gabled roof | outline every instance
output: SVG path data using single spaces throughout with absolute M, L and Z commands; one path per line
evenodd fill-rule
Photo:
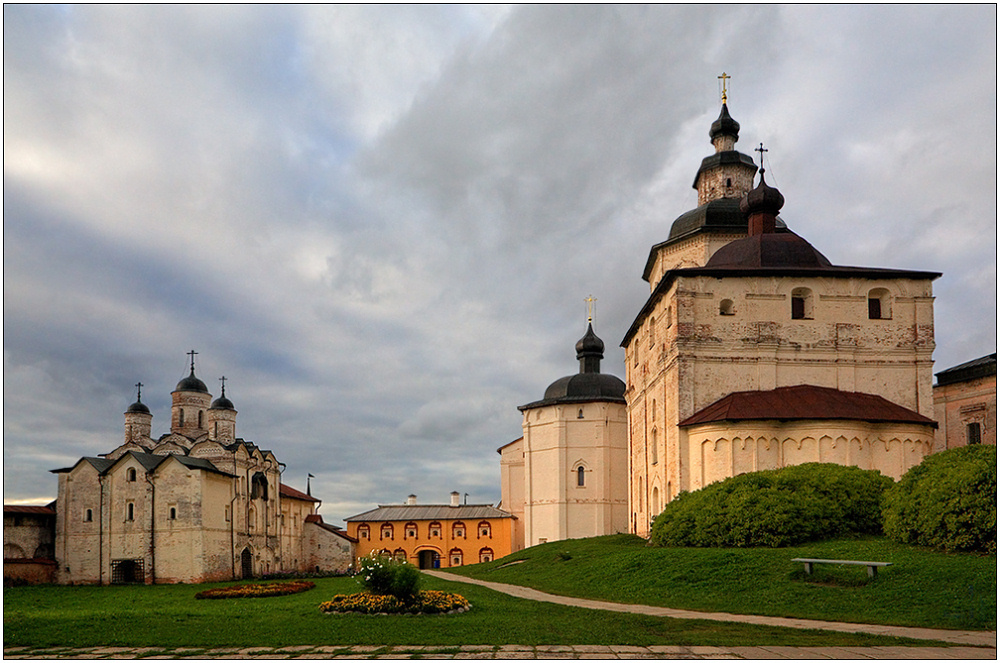
M 490 505 L 462 505 L 458 506 L 442 505 L 379 505 L 378 508 L 344 519 L 348 522 L 360 522 L 364 521 L 373 522 L 431 520 L 478 520 L 490 518 L 513 518 L 513 515 Z
M 722 421 L 767 420 L 858 420 L 876 423 L 910 423 L 937 426 L 935 421 L 877 395 L 855 392 L 849 392 L 811 385 L 800 385 L 765 391 L 749 391 L 732 393 L 706 407 L 680 422 L 680 427 Z
M 279 486 L 279 494 L 283 497 L 311 502 L 321 502 L 318 499 L 282 483 Z
M 174 458 L 187 468 L 207 471 L 230 477 L 234 475 L 222 471 L 217 468 L 208 460 L 177 454 L 169 454 L 161 455 L 138 452 L 130 450 L 115 460 L 111 460 L 103 458 L 84 457 L 71 467 L 53 470 L 52 473 L 61 473 L 68 472 L 84 461 L 88 462 L 102 475 L 107 473 L 112 467 L 128 457 L 132 457 L 148 472 L 153 470 L 169 458 Z
M 327 531 L 353 543 L 358 543 L 358 539 L 349 535 L 342 529 L 336 526 L 323 522 L 322 516 L 318 514 L 311 514 L 307 516 L 304 522 L 314 524 Z
M 958 365 L 935 374 L 938 386 L 968 381 L 975 379 L 997 375 L 997 354 L 993 353 L 977 359 Z

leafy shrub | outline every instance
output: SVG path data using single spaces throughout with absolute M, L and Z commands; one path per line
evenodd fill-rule
M 749 473 L 727 479 L 691 493 L 683 493 L 673 500 L 655 520 L 652 528 L 651 543 L 661 546 L 714 547 L 779 547 L 847 534 L 881 534 L 881 509 L 883 493 L 894 481 L 876 471 L 834 464 L 809 463 L 780 469 Z
M 371 553 L 360 560 L 358 577 L 363 586 L 372 594 L 393 596 L 404 601 L 416 595 L 419 588 L 420 573 L 418 569 L 404 560 L 400 560 L 385 554 Z
M 944 451 L 928 456 L 918 465 L 910 469 L 887 494 L 883 513 L 885 534 L 897 542 L 933 547 L 949 551 L 972 551 L 996 553 L 997 545 L 996 525 L 997 521 L 997 450 L 993 445 L 975 445 Z
M 471 607 L 468 601 L 460 595 L 436 591 L 420 591 L 405 601 L 394 596 L 373 594 L 367 592 L 335 595 L 331 600 L 320 604 L 320 610 L 324 612 L 356 612 L 366 614 L 396 614 L 400 613 L 423 614 L 437 614 L 453 612 L 465 612 Z
M 244 584 L 206 590 L 195 595 L 196 599 L 257 598 L 288 595 L 303 592 L 315 587 L 315 583 L 308 581 L 298 581 L 294 582 L 277 582 Z

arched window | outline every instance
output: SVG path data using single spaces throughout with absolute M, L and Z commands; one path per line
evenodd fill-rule
M 584 419 L 584 412 L 583 408 L 580 408 L 578 412 L 578 419 Z
M 126 505 L 126 521 L 134 521 L 134 503 L 128 502 Z
M 658 449 L 657 430 L 658 429 L 654 428 L 651 433 L 651 461 L 653 465 L 658 464 Z
M 409 522 L 405 524 L 404 533 L 404 539 L 417 539 L 417 524 L 414 522 Z
M 660 501 L 659 488 L 654 486 L 652 493 L 651 506 L 652 508 L 651 513 L 654 517 L 659 514 L 661 510 L 660 505 Z
M 453 548 L 449 553 L 449 560 L 450 566 L 454 567 L 458 566 L 462 566 L 463 562 L 463 551 L 459 548 Z
M 402 561 L 406 561 L 406 551 L 401 548 L 397 548 L 393 553 L 393 557 L 397 560 Z
M 203 428 L 203 411 L 199 410 L 198 413 L 198 429 Z
M 724 299 L 720 301 L 719 310 L 719 314 L 723 316 L 731 316 L 735 314 L 734 305 L 732 300 L 728 299 Z
M 268 482 L 266 477 L 263 472 L 258 472 L 251 478 L 251 499 L 259 499 L 268 500 Z
M 479 562 L 484 563 L 493 561 L 494 555 L 493 550 L 488 547 L 483 547 L 479 552 Z
M 491 524 L 487 521 L 481 521 L 477 526 L 478 538 L 491 538 Z
M 93 522 L 93 510 L 91 509 L 86 509 L 84 519 L 85 522 Z
M 672 306 L 668 306 L 667 311 L 666 327 L 671 327 L 673 322 L 673 310 Z
M 370 528 L 368 524 L 360 524 L 357 531 L 359 539 L 363 539 L 367 540 L 370 539 Z
M 649 323 L 649 346 L 650 348 L 654 347 L 656 340 L 656 318 L 651 315 Z
M 891 319 L 891 297 L 889 291 L 884 288 L 873 288 L 868 295 L 868 315 L 869 319 Z
M 169 519 L 172 520 L 176 520 L 177 514 L 177 512 L 176 507 L 170 507 L 169 512 Z
M 577 487 L 585 487 L 585 468 L 582 464 L 576 468 L 577 482 Z
M 434 521 L 429 524 L 429 538 L 442 538 L 442 527 L 441 523 L 437 521 Z
M 807 288 L 800 287 L 792 290 L 791 295 L 791 319 L 813 319 L 813 300 L 812 291 Z
M 382 523 L 380 531 L 380 538 L 393 540 L 394 536 L 394 526 L 390 523 Z
M 179 409 L 179 421 L 178 425 L 181 427 L 185 426 L 184 425 L 184 411 L 183 408 Z
M 129 482 L 135 482 L 137 474 L 135 468 L 128 468 L 126 474 L 126 480 Z
M 453 523 L 453 527 L 452 538 L 465 538 L 465 526 L 464 522 L 457 521 Z

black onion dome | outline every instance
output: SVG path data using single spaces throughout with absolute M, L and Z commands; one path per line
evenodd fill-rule
M 209 409 L 218 410 L 222 409 L 231 410 L 235 410 L 235 407 L 231 400 L 223 395 L 216 399 L 212 402 Z
M 575 347 L 577 352 L 578 359 L 582 359 L 586 355 L 597 355 L 602 359 L 605 346 L 603 341 L 596 335 L 592 327 L 592 324 L 588 324 L 588 329 L 584 336 L 577 343 Z
M 830 261 L 803 238 L 790 231 L 776 233 L 767 233 L 749 236 L 732 242 L 719 249 L 709 260 L 705 266 L 706 269 L 737 268 L 820 268 L 833 266 Z
M 209 393 L 206 384 L 196 377 L 192 368 L 190 375 L 178 382 L 175 391 L 184 391 L 204 393 Z
M 777 216 L 785 201 L 783 196 L 778 189 L 768 186 L 764 178 L 764 168 L 760 169 L 761 178 L 757 186 L 743 197 L 740 202 L 740 210 L 745 214 L 751 214 L 761 212 Z
M 731 117 L 728 111 L 727 103 L 723 103 L 720 114 L 717 120 L 711 124 L 710 137 L 713 141 L 718 135 L 730 135 L 738 138 L 740 124 Z
M 138 400 L 129 406 L 126 412 L 129 413 L 134 413 L 151 414 L 149 408 L 144 404 Z
M 626 386 L 622 380 L 613 375 L 600 373 L 600 362 L 603 357 L 604 343 L 594 332 L 592 325 L 588 324 L 587 332 L 576 344 L 577 357 L 580 362 L 580 372 L 574 375 L 563 377 L 549 385 L 542 400 L 518 407 L 522 410 L 562 403 L 579 403 L 599 401 L 625 403 L 624 395 Z

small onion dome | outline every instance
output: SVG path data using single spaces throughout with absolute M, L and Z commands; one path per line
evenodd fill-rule
M 602 359 L 605 347 L 604 343 L 595 333 L 592 327 L 592 324 L 588 324 L 588 328 L 584 336 L 576 343 L 577 358 L 581 359 L 587 356 L 597 356 Z
M 192 368 L 190 375 L 179 382 L 178 383 L 174 391 L 185 391 L 192 392 L 209 393 L 205 383 L 196 377 Z
M 711 124 L 710 137 L 713 142 L 717 136 L 724 135 L 730 135 L 738 138 L 740 124 L 730 116 L 727 105 L 723 103 L 720 114 L 717 120 Z
M 743 197 L 740 203 L 740 209 L 745 214 L 764 213 L 776 216 L 782 207 L 785 201 L 780 191 L 768 185 L 764 179 L 764 169 L 760 168 L 760 180 L 757 186 Z
M 218 398 L 214 400 L 211 404 L 209 409 L 218 410 L 235 410 L 235 407 L 231 400 L 223 395 Z
M 126 413 L 136 413 L 149 414 L 151 413 L 148 407 L 139 400 L 129 406 Z

